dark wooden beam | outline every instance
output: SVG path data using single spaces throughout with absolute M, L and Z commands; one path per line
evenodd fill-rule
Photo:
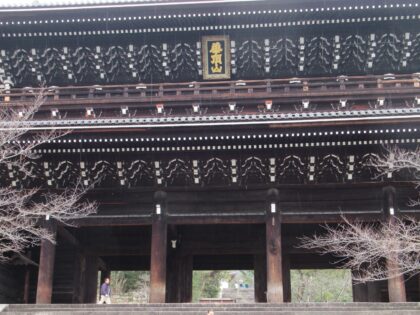
M 29 304 L 30 285 L 31 274 L 31 270 L 29 266 L 26 266 L 25 269 L 24 286 L 23 299 L 23 303 L 25 304 Z
M 98 257 L 96 256 L 90 255 L 86 257 L 85 280 L 85 292 L 84 303 L 88 303 L 93 304 L 97 302 L 98 296 Z
M 352 285 L 353 302 L 368 302 L 368 288 L 367 283 L 362 283 L 358 282 L 355 280 L 353 278 L 358 275 L 358 272 L 352 271 Z
M 177 300 L 182 303 L 192 303 L 193 283 L 193 256 L 189 255 L 187 256 L 180 256 L 180 262 L 178 272 L 178 283 L 179 283 Z
M 256 303 L 263 303 L 267 302 L 267 295 L 266 297 L 267 289 L 267 269 L 266 254 L 254 255 L 254 299 Z
M 283 283 L 282 262 L 281 230 L 280 216 L 276 213 L 272 214 L 267 214 L 266 223 L 266 244 L 267 266 L 267 303 L 283 303 L 284 301 Z
M 388 284 L 389 302 L 406 302 L 407 300 L 405 284 L 404 275 L 400 271 L 400 267 L 398 263 L 398 258 L 394 257 L 394 253 L 390 251 L 389 257 L 386 261 L 386 265 L 388 270 Z M 397 211 L 397 205 L 395 201 L 395 189 L 392 187 L 385 187 L 384 190 L 384 213 L 387 215 L 390 226 L 396 224 L 395 211 Z
M 283 275 L 282 273 L 283 279 L 283 288 L 284 302 L 286 302 L 290 303 L 291 301 L 292 296 L 291 279 L 291 272 L 290 255 L 288 254 L 283 250 L 282 253 L 283 254 L 282 259 L 282 265 Z
M 343 222 L 342 216 L 344 215 L 350 220 L 362 219 L 367 222 L 374 222 L 383 218 L 383 215 L 379 213 L 368 213 L 364 214 L 360 212 L 356 213 L 349 212 L 343 213 L 338 212 L 328 212 L 317 214 L 301 214 L 297 213 L 284 215 L 282 217 L 282 222 L 286 224 L 314 224 L 335 223 L 339 223 Z M 225 216 L 221 217 L 213 216 L 174 216 L 168 218 L 168 224 L 187 225 L 222 224 L 258 224 L 266 222 L 263 216 L 244 216 L 239 215 Z M 142 216 L 131 215 L 133 216 L 121 217 L 116 216 L 100 217 L 96 218 L 94 217 L 83 219 L 77 222 L 79 227 L 95 227 L 118 226 L 148 226 L 152 225 L 152 219 L 146 219 Z M 420 212 L 419 214 L 412 214 L 412 216 L 420 216 Z
M 38 278 L 36 298 L 36 304 L 50 304 L 52 299 L 53 282 L 53 278 L 56 248 L 55 244 L 48 240 L 42 238 L 41 243 L 40 258 L 38 274 Z M 51 221 L 46 221 L 44 224 L 49 233 L 56 237 L 56 224 Z
M 164 218 L 160 217 L 156 217 L 152 225 L 151 253 L 150 276 L 150 303 L 164 303 L 166 298 L 166 270 L 167 248 L 167 224 Z

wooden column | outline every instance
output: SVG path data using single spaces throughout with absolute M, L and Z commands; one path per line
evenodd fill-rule
M 388 287 L 389 299 L 390 302 L 406 302 L 406 291 L 404 277 L 405 276 L 398 274 L 399 267 L 392 258 L 387 261 L 387 267 L 389 271 Z
M 266 255 L 262 255 L 256 254 L 254 257 L 254 298 L 256 303 L 263 303 L 267 302 L 267 298 L 266 294 L 267 290 L 267 269 Z
M 291 301 L 292 296 L 291 279 L 290 259 L 290 255 L 283 252 L 283 258 L 282 262 L 283 272 L 283 287 L 284 293 L 283 291 L 284 298 L 284 302 L 286 302 L 290 303 Z
M 368 302 L 382 302 L 381 296 L 381 292 L 380 288 L 381 286 L 381 282 L 377 281 L 367 282 L 368 296 Z
M 29 304 L 30 285 L 31 270 L 29 265 L 28 264 L 25 268 L 24 288 L 23 297 L 23 303 L 25 304 Z
M 406 302 L 406 291 L 404 277 L 399 271 L 400 269 L 397 258 L 392 254 L 387 260 L 386 264 L 388 271 L 388 286 L 389 302 Z M 397 210 L 397 205 L 395 201 L 395 189 L 392 187 L 386 187 L 384 190 L 384 211 L 388 216 L 389 224 L 395 224 L 395 217 Z
M 77 252 L 75 258 L 75 266 L 73 282 L 73 295 L 72 302 L 75 303 L 83 303 L 84 301 L 85 291 L 85 287 L 86 279 L 85 281 L 86 269 L 86 262 L 85 257 L 82 252 Z
M 52 300 L 53 282 L 54 267 L 56 247 L 55 244 L 46 239 L 42 239 L 41 242 L 40 259 L 39 263 L 38 278 L 36 298 L 36 304 L 50 304 Z M 44 225 L 48 232 L 52 234 L 55 239 L 56 233 L 56 225 L 50 221 L 46 221 Z
M 179 268 L 180 262 L 179 255 L 175 254 L 170 255 L 168 251 L 167 263 L 166 286 L 166 303 L 176 303 L 180 302 L 178 299 L 179 281 L 178 283 L 179 277 Z
M 282 255 L 281 236 L 281 223 L 277 201 L 279 193 L 277 189 L 270 189 L 268 192 L 268 198 L 266 222 L 266 245 L 267 267 L 267 303 L 284 303 L 283 282 Z
M 152 224 L 151 251 L 150 278 L 150 296 L 149 303 L 165 303 L 166 291 L 166 280 L 167 246 L 167 225 L 164 216 L 160 211 L 163 211 L 163 207 L 160 203 L 157 207 L 159 214 L 156 215 Z
M 353 302 L 367 302 L 368 300 L 368 288 L 367 283 L 362 283 L 355 280 L 353 279 L 358 276 L 358 272 L 354 271 L 352 271 L 352 288 Z
M 84 292 L 85 296 L 84 299 L 84 303 L 97 303 L 98 297 L 98 257 L 88 255 L 85 259 L 85 288 Z
M 181 256 L 180 264 L 178 271 L 178 298 L 177 300 L 181 303 L 192 303 L 193 281 L 193 255 Z
M 180 286 L 179 282 L 180 278 L 180 267 L 182 263 L 180 253 L 180 246 L 177 226 L 173 225 L 167 225 L 167 237 L 168 241 L 167 252 L 167 261 L 166 284 L 166 303 L 180 303 L 178 291 Z

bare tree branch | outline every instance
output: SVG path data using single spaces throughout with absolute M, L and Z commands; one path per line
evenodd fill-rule
M 62 193 L 55 193 L 48 191 L 43 191 L 40 186 L 32 189 L 25 189 L 18 187 L 0 187 L 0 261 L 7 261 L 12 253 L 21 253 L 31 247 L 39 245 L 41 239 L 47 239 L 54 242 L 54 237 L 44 228 L 39 223 L 40 219 L 49 218 L 65 224 L 72 220 L 86 216 L 95 212 L 97 207 L 95 203 L 84 200 L 85 193 L 90 187 L 84 187 L 81 182 L 77 182 L 73 187 L 67 187 Z M 12 107 L 3 105 L 0 106 L 0 165 L 9 170 L 16 170 L 25 176 L 34 177 L 33 170 L 28 162 L 38 159 L 39 155 L 34 153 L 34 149 L 40 146 L 66 134 L 53 131 L 36 133 L 30 133 L 23 123 L 32 119 L 44 102 L 44 96 L 42 92 L 37 94 L 33 103 L 29 105 Z
M 302 238 L 300 247 L 308 249 L 315 249 L 323 254 L 332 253 L 339 258 L 339 262 L 343 268 L 352 269 L 355 275 L 355 280 L 362 282 L 376 280 L 382 280 L 399 275 L 414 275 L 420 272 L 420 222 L 413 218 L 398 219 L 396 216 L 386 222 L 369 223 L 351 222 L 343 217 L 343 223 L 336 226 L 324 225 L 325 233 L 321 235 L 317 235 Z M 378 177 L 388 176 L 388 174 L 406 172 L 418 188 L 420 184 L 420 147 L 413 150 L 393 146 L 385 148 L 385 154 L 369 161 L 367 166 L 372 167 L 379 171 Z M 409 200 L 409 206 L 420 206 L 420 200 Z
M 381 155 L 376 159 L 370 161 L 368 166 L 374 167 L 380 171 L 379 177 L 394 173 L 407 172 L 411 177 L 416 186 L 416 188 L 420 188 L 420 147 L 415 148 L 417 149 L 411 150 L 407 149 L 396 146 L 389 146 L 385 148 L 385 154 Z M 413 207 L 420 205 L 420 200 L 410 200 L 409 205 Z
M 338 258 L 342 268 L 355 271 L 355 280 L 363 282 L 368 281 L 388 279 L 390 275 L 397 275 L 406 274 L 413 275 L 420 272 L 420 228 L 419 221 L 409 218 L 403 220 L 396 218 L 392 221 L 375 223 L 350 222 L 347 218 L 343 218 L 344 223 L 334 226 L 324 225 L 325 233 L 308 237 L 304 237 L 300 239 L 301 244 L 300 247 L 308 249 L 315 249 L 323 254 L 332 253 Z M 385 263 L 388 259 L 395 263 L 391 265 L 398 266 L 398 270 L 389 270 Z

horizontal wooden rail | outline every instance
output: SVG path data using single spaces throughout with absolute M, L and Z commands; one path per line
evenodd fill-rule
M 4 103 L 21 103 L 30 102 L 38 94 L 42 92 L 46 98 L 46 104 L 76 104 L 83 100 L 85 104 L 110 101 L 137 100 L 137 102 L 180 101 L 194 101 L 214 99 L 229 99 L 248 98 L 253 95 L 260 95 L 266 97 L 283 95 L 285 97 L 301 97 L 334 93 L 351 94 L 369 94 L 369 91 L 397 92 L 401 89 L 416 89 L 420 87 L 420 80 L 417 74 L 411 75 L 379 76 L 349 76 L 314 78 L 297 78 L 266 80 L 199 82 L 167 83 L 161 84 L 107 85 L 57 87 L 55 86 L 40 88 L 29 87 L 16 89 L 6 87 L 0 95 L 0 100 Z

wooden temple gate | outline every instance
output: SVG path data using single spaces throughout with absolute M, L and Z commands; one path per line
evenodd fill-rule
M 416 196 L 416 190 L 407 174 L 382 175 L 368 163 L 383 153 L 384 146 L 393 145 L 414 149 L 420 142 L 419 10 L 416 4 L 391 4 L 374 1 L 340 1 L 286 1 L 280 4 L 271 0 L 240 2 L 214 0 L 203 3 L 162 1 L 158 3 L 102 4 L 79 6 L 38 7 L 28 16 L 28 8 L 0 7 L 0 76 L 5 88 L 1 98 L 2 105 L 13 106 L 30 103 L 40 84 L 44 84 L 45 102 L 34 119 L 24 126 L 32 131 L 58 129 L 73 132 L 35 149 L 42 157 L 32 165 L 39 175 L 33 181 L 12 172 L 2 181 L 26 187 L 39 186 L 58 191 L 80 178 L 85 185 L 95 185 L 87 197 L 99 203 L 99 213 L 76 221 L 77 227 L 49 226 L 57 235 L 57 245 L 43 241 L 40 248 L 31 250 L 32 265 L 5 267 L 10 290 L 8 300 L 42 303 L 96 303 L 99 270 L 104 278 L 111 270 L 150 270 L 150 303 L 192 302 L 192 270 L 254 269 L 256 302 L 282 303 L 291 301 L 290 269 L 332 269 L 334 258 L 298 248 L 299 238 L 320 231 L 320 223 L 341 223 L 343 217 L 371 222 L 388 219 L 392 205 L 396 216 L 419 216 L 420 210 L 408 206 L 408 201 Z M 392 281 L 354 285 L 354 301 L 420 300 L 420 280 L 397 277 Z

